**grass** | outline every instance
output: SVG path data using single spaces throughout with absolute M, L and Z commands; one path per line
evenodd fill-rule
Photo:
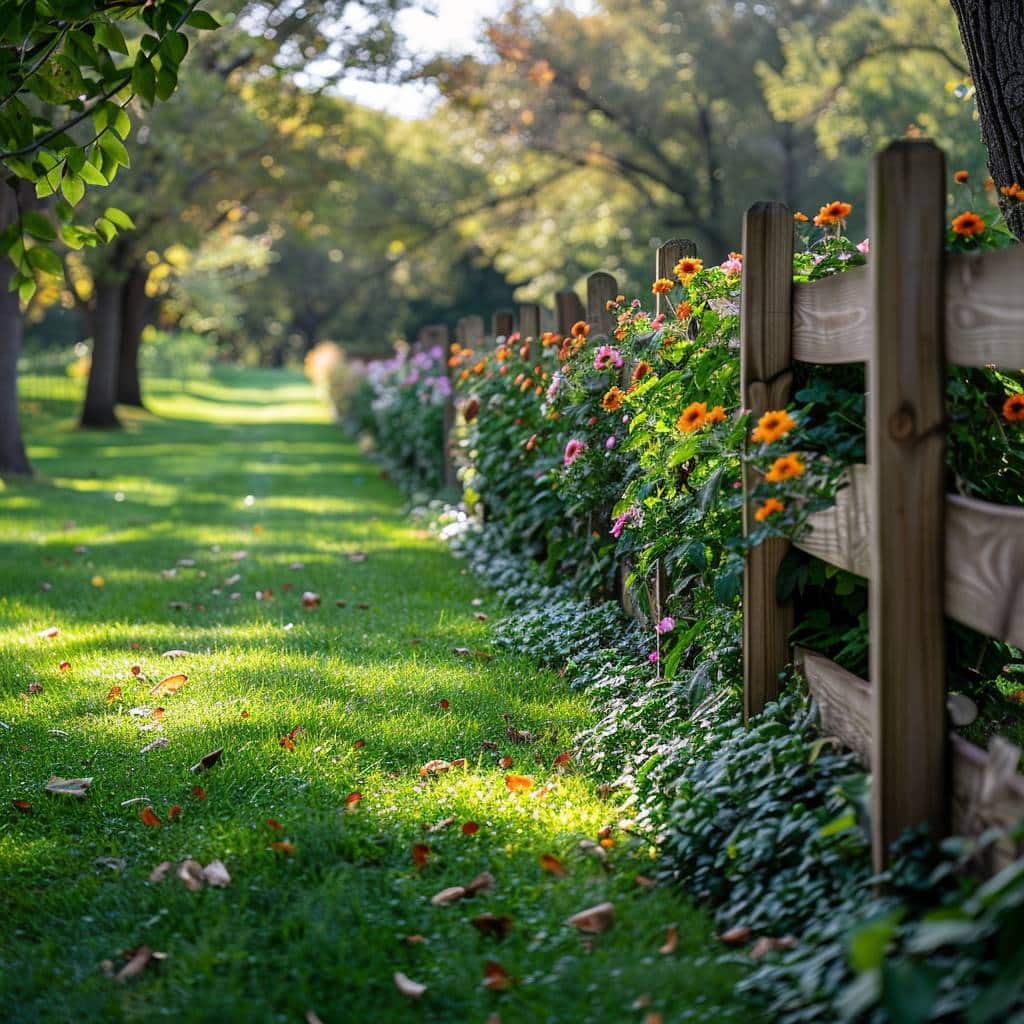
M 226 371 L 180 395 L 156 388 L 150 414 L 132 414 L 123 433 L 76 432 L 71 405 L 40 405 L 29 411 L 26 436 L 39 477 L 0 489 L 0 756 L 5 800 L 0 812 L 5 938 L 0 954 L 0 1006 L 6 1019 L 41 1021 L 303 1021 L 311 1010 L 324 1021 L 443 1021 L 566 1022 L 753 1019 L 731 991 L 740 969 L 719 960 L 709 920 L 677 892 L 637 885 L 636 876 L 652 870 L 648 843 L 616 827 L 605 865 L 578 846 L 619 818 L 599 779 L 552 763 L 593 716 L 585 700 L 521 655 L 460 656 L 454 648 L 487 651 L 489 597 L 436 542 L 406 520 L 399 496 L 325 418 L 302 379 L 282 372 Z M 149 881 L 155 864 L 221 858 L 233 879 L 228 887 L 189 891 L 176 877 Z M 111 980 L 101 966 L 144 944 L 168 955 L 127 982 Z M 565 923 L 568 915 L 608 899 L 616 909 L 612 930 L 588 937 Z M 449 907 L 432 906 L 430 896 L 488 870 L 495 888 Z M 54 775 L 95 779 L 85 800 L 47 794 L 42 787 Z M 502 942 L 479 934 L 469 920 L 484 911 L 512 918 L 512 931 Z M 507 770 L 553 785 L 547 796 L 512 795 L 505 786 Z M 518 982 L 505 992 L 481 987 L 486 960 L 498 961 Z M 173 670 L 189 675 L 181 690 L 156 700 L 147 690 Z M 466 767 L 423 779 L 419 767 L 434 758 L 466 758 Z M 395 970 L 429 987 L 415 1003 L 394 988 Z M 198 777 L 188 767 L 221 746 L 221 761 Z M 509 742 L 508 722 L 539 737 L 527 746 Z M 541 870 L 543 853 L 563 861 L 564 879 Z M 158 728 L 131 708 L 164 706 Z M 658 952 L 672 924 L 680 936 L 675 953 Z M 319 609 L 300 606 L 306 590 L 322 595 Z M 430 847 L 425 866 L 413 863 L 416 843 Z M 171 663 L 160 654 L 173 647 L 193 653 Z M 456 823 L 433 834 L 423 828 L 451 816 Z M 148 827 L 139 816 L 148 806 L 162 823 Z M 168 746 L 140 752 L 159 736 Z M 280 741 L 296 728 L 293 751 Z

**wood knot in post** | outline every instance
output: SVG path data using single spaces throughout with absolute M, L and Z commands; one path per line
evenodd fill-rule
M 888 425 L 890 438 L 899 442 L 907 441 L 913 438 L 916 432 L 916 412 L 914 406 L 908 402 L 903 402 L 897 410 L 890 418 Z

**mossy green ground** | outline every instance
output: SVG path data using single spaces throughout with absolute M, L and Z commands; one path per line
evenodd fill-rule
M 577 846 L 621 818 L 597 777 L 552 763 L 593 715 L 585 700 L 523 656 L 461 657 L 454 648 L 487 651 L 491 599 L 440 545 L 405 517 L 401 497 L 333 426 L 298 374 L 234 371 L 180 393 L 154 388 L 150 414 L 132 414 L 123 433 L 77 432 L 71 405 L 28 408 L 27 438 L 38 477 L 0 490 L 0 754 L 4 802 L 0 812 L 4 937 L 0 953 L 0 1011 L 10 1021 L 303 1021 L 311 1010 L 324 1021 L 485 1021 L 494 1012 L 505 1022 L 643 1021 L 650 1012 L 669 1020 L 751 1020 L 732 992 L 738 969 L 721 963 L 708 919 L 667 888 L 644 889 L 634 879 L 652 868 L 648 844 L 617 829 L 604 866 Z M 155 864 L 187 858 L 223 860 L 233 880 L 227 888 L 190 892 L 172 873 L 160 883 L 147 880 Z M 130 981 L 112 981 L 100 966 L 145 943 L 167 956 Z M 612 930 L 588 938 L 564 922 L 571 913 L 606 900 L 616 907 Z M 430 896 L 488 870 L 497 879 L 493 890 L 449 907 L 431 906 Z M 42 788 L 53 775 L 95 779 L 85 800 L 50 795 Z M 503 942 L 480 935 L 469 919 L 483 911 L 512 918 L 512 931 Z M 551 792 L 539 798 L 507 791 L 503 758 Z M 485 961 L 498 961 L 518 982 L 504 993 L 481 987 Z M 189 675 L 179 692 L 154 699 L 147 690 L 172 670 Z M 432 759 L 466 759 L 466 766 L 424 781 L 418 769 Z M 428 986 L 425 996 L 412 1003 L 392 983 L 397 970 Z M 130 709 L 158 705 L 166 708 L 159 732 Z M 223 759 L 199 777 L 188 768 L 218 746 Z M 540 738 L 526 746 L 508 741 L 507 722 Z M 564 879 L 541 870 L 543 853 L 562 859 Z M 670 925 L 678 927 L 678 950 L 659 953 Z M 303 590 L 321 594 L 320 608 L 301 607 Z M 430 846 L 426 865 L 413 863 L 416 843 Z M 160 655 L 173 647 L 193 653 L 172 663 Z M 456 823 L 434 834 L 423 827 L 451 816 Z M 149 806 L 162 823 L 150 828 L 139 816 Z M 163 735 L 169 744 L 143 755 L 142 747 Z M 345 798 L 356 790 L 363 800 L 346 813 Z M 97 862 L 100 857 L 125 861 L 122 871 Z M 279 741 L 296 728 L 294 751 Z

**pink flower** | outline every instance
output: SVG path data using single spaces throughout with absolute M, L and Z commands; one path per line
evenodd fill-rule
M 737 275 L 741 274 L 743 266 L 742 261 L 742 255 L 735 253 L 731 253 L 729 258 L 720 265 L 720 269 L 728 275 Z
M 659 329 L 664 323 L 666 316 L 664 313 L 660 313 L 652 320 L 651 325 L 651 329 Z
M 659 635 L 663 635 L 669 633 L 675 628 L 676 623 L 673 617 L 666 616 L 656 624 L 656 630 Z
M 858 243 L 856 247 L 858 251 L 864 254 L 869 254 L 870 250 L 870 240 L 866 238 L 859 243 Z
M 564 457 L 564 466 L 569 467 L 583 451 L 586 448 L 585 443 L 577 439 L 571 439 L 566 446 Z
M 638 518 L 636 510 L 631 508 L 615 519 L 610 531 L 613 537 L 618 539 L 627 523 Z
M 615 436 L 611 435 L 606 439 L 605 443 L 605 447 L 608 451 L 615 447 L 617 440 Z
M 660 659 L 659 652 L 656 650 L 651 652 L 648 656 L 648 662 L 652 664 L 657 664 Z
M 619 368 L 623 367 L 623 360 L 621 355 L 618 350 L 610 346 L 604 345 L 599 348 L 594 360 L 594 367 L 598 370 L 606 370 L 612 367 Z

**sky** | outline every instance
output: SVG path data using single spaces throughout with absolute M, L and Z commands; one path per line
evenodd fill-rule
M 504 0 L 431 0 L 436 16 L 419 9 L 405 10 L 398 17 L 398 26 L 413 53 L 420 56 L 441 53 L 464 53 L 475 49 L 482 19 L 496 15 L 505 5 Z M 436 97 L 436 90 L 420 84 L 412 84 L 397 86 L 349 80 L 339 88 L 342 94 L 359 102 L 404 117 L 419 117 L 425 114 Z

